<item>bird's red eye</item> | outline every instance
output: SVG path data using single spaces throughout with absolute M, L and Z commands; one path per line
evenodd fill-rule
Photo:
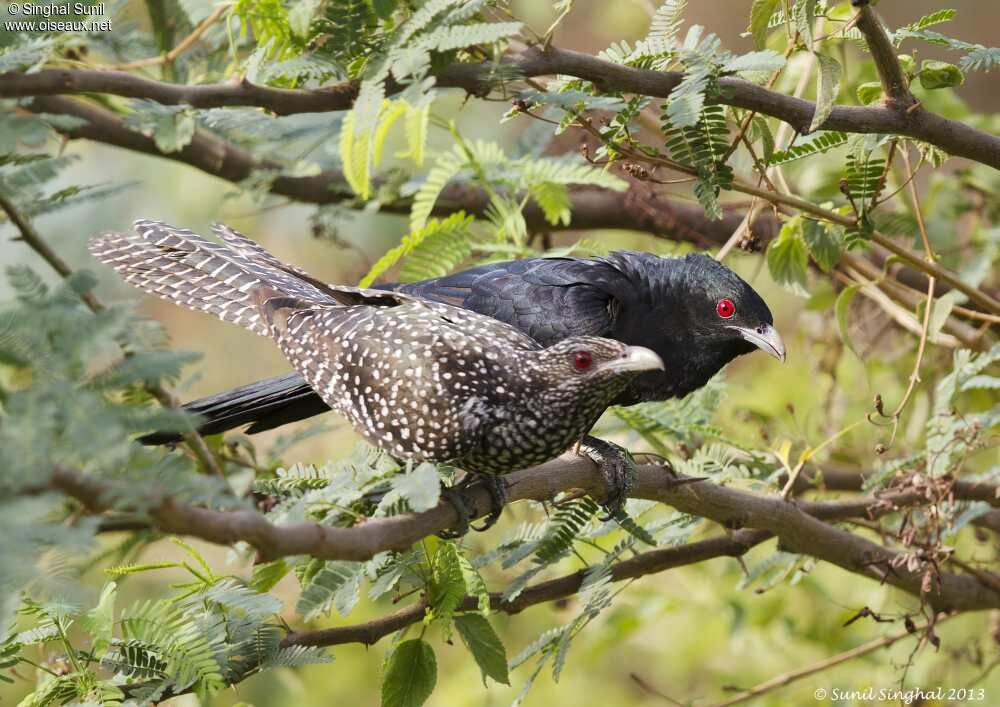
M 592 355 L 586 351 L 578 351 L 574 353 L 573 364 L 576 370 L 581 371 L 589 369 L 592 364 Z
M 725 319 L 731 318 L 735 313 L 735 307 L 732 301 L 726 298 L 719 301 L 716 308 L 719 316 Z

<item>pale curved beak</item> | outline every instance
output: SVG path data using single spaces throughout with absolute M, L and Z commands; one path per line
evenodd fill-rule
M 784 362 L 786 355 L 786 350 L 781 336 L 774 327 L 768 324 L 762 324 L 752 328 L 732 326 L 730 328 L 738 332 L 743 339 L 751 343 L 763 351 Z
M 655 370 L 664 370 L 664 365 L 660 356 L 650 349 L 639 346 L 628 346 L 621 357 L 605 364 L 605 368 L 618 372 L 637 372 Z

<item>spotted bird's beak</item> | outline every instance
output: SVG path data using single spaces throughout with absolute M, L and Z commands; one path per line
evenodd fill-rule
M 637 372 L 653 370 L 664 370 L 664 365 L 660 356 L 650 349 L 639 346 L 628 346 L 620 358 L 605 363 L 604 367 L 617 373 L 630 372 Z
M 731 326 L 745 340 L 751 343 L 763 351 L 784 362 L 786 354 L 784 343 L 780 335 L 774 327 L 765 323 L 753 328 Z

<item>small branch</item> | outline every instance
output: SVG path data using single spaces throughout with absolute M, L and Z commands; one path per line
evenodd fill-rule
M 204 33 L 209 27 L 217 21 L 230 9 L 231 5 L 220 5 L 207 17 L 186 37 L 167 53 L 158 57 L 152 57 L 121 64 L 100 66 L 99 68 L 106 70 L 120 70 L 124 71 L 147 67 L 173 63 L 179 56 L 190 48 Z
M 7 216 L 10 222 L 20 231 L 20 239 L 33 250 L 57 273 L 64 279 L 69 278 L 73 271 L 65 261 L 51 248 L 34 227 L 26 215 L 20 212 L 7 197 L 0 193 L 0 208 Z M 93 293 L 88 291 L 80 294 L 80 298 L 91 311 L 95 313 L 102 311 L 104 307 L 96 298 Z
M 710 707 L 730 707 L 774 690 L 872 652 L 892 645 L 905 638 L 921 636 L 928 627 L 935 626 L 953 617 L 947 616 L 912 630 L 904 630 L 882 638 L 876 639 L 805 667 L 782 674 L 739 693 L 731 698 L 713 705 Z
M 745 530 L 731 534 L 676 547 L 664 548 L 642 553 L 613 565 L 611 569 L 611 581 L 618 582 L 660 572 L 682 566 L 694 564 L 718 557 L 738 557 L 773 536 L 766 532 Z M 427 604 L 422 601 L 363 624 L 312 631 L 291 632 L 283 641 L 282 645 L 329 646 L 350 643 L 373 644 L 385 636 L 423 619 Z M 570 597 L 578 593 L 587 573 L 583 570 L 528 587 L 512 601 L 505 602 L 501 593 L 490 593 L 491 610 L 509 614 L 516 614 L 534 605 Z M 459 611 L 475 611 L 478 606 L 478 597 L 466 596 L 459 607 Z
M 902 413 L 912 396 L 920 379 L 920 370 L 927 342 L 934 299 L 935 277 L 928 277 L 928 287 L 924 309 L 924 313 L 916 356 L 907 387 L 899 403 L 890 415 L 892 428 L 890 439 L 888 447 L 894 443 Z M 912 169 L 907 150 L 903 149 L 901 154 L 907 170 L 907 181 L 912 204 L 925 252 L 926 261 L 932 264 L 936 262 L 927 232 L 914 179 L 915 174 Z M 866 5 L 862 10 L 871 10 Z
M 590 187 L 571 187 L 572 229 L 628 229 L 662 235 L 704 247 L 725 241 L 742 217 L 731 210 L 721 221 L 709 220 L 699 206 L 677 203 L 662 197 L 644 185 L 635 182 L 626 193 Z M 163 154 L 152 139 L 127 128 L 115 113 L 95 105 L 61 97 L 42 97 L 34 100 L 30 109 L 39 112 L 74 116 L 86 121 L 86 125 L 58 131 L 69 139 L 86 139 L 187 164 L 214 176 L 237 184 L 257 171 L 280 170 L 281 165 L 257 159 L 252 153 L 205 130 L 197 129 L 191 143 L 175 153 Z M 354 198 L 341 171 L 330 170 L 310 177 L 277 177 L 271 184 L 271 193 L 305 203 L 322 204 L 340 203 Z M 454 182 L 445 187 L 434 209 L 435 215 L 446 215 L 460 209 L 474 215 L 484 215 L 490 200 L 483 190 L 466 184 Z M 536 202 L 530 201 L 525 209 L 525 219 L 532 230 L 561 230 L 565 225 L 550 226 Z M 408 213 L 409 201 L 382 206 L 383 213 Z
M 359 89 L 355 81 L 345 81 L 322 89 L 292 90 L 253 85 L 248 82 L 186 86 L 152 81 L 123 72 L 84 70 L 48 69 L 29 74 L 14 72 L 0 75 L 0 97 L 21 97 L 93 92 L 154 100 L 168 104 L 187 104 L 196 107 L 248 106 L 264 107 L 278 114 L 343 110 L 351 107 Z M 821 129 L 860 133 L 890 133 L 925 140 L 956 156 L 964 157 L 1000 169 L 1000 138 L 922 109 L 903 111 L 884 106 L 835 106 Z M 586 80 L 608 90 L 665 98 L 680 84 L 684 74 L 626 67 L 587 54 L 563 49 L 531 47 L 505 59 L 502 66 L 524 78 L 563 74 Z M 815 109 L 815 103 L 780 93 L 741 79 L 726 77 L 720 80 L 719 102 L 777 118 L 807 134 Z M 438 86 L 460 88 L 475 96 L 486 96 L 494 84 L 495 67 L 492 61 L 480 64 L 451 64 L 436 74 Z M 386 90 L 391 94 L 402 87 L 390 84 Z
M 897 57 L 895 48 L 890 41 L 877 14 L 871 6 L 869 0 L 852 0 L 852 5 L 859 8 L 856 25 L 865 38 L 870 51 L 885 94 L 891 107 L 904 112 L 912 108 L 917 102 L 909 90 L 907 81 Z

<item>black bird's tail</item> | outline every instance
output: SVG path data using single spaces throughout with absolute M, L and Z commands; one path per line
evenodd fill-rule
M 271 429 L 329 411 L 328 407 L 298 372 L 274 377 L 193 401 L 184 405 L 183 410 L 202 416 L 206 420 L 197 430 L 203 435 L 219 434 L 250 423 L 247 433 L 251 434 Z M 174 443 L 181 440 L 181 435 L 176 433 L 152 433 L 139 439 L 143 444 L 154 445 Z

